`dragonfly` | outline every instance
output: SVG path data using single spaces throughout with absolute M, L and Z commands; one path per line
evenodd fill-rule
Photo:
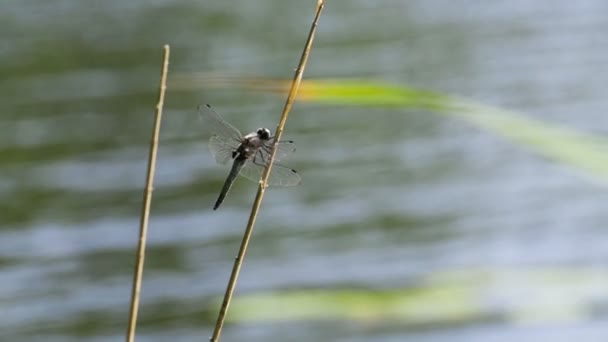
M 209 104 L 198 105 L 198 112 L 203 122 L 209 129 L 212 135 L 209 140 L 209 148 L 216 162 L 223 165 L 232 162 L 232 167 L 223 185 L 213 209 L 217 210 L 224 200 L 238 175 L 242 176 L 252 181 L 259 182 L 266 166 L 269 161 L 275 138 L 267 128 L 260 128 L 246 135 L 242 135 L 240 131 L 221 117 Z M 268 179 L 268 185 L 286 187 L 299 185 L 301 181 L 299 173 L 295 170 L 277 163 L 273 163 L 273 167 Z M 278 161 L 293 154 L 296 148 L 293 141 L 279 141 L 274 161 Z

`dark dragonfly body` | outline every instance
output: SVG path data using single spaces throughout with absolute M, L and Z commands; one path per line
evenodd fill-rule
M 253 159 L 253 163 L 261 163 L 265 162 L 262 154 L 259 152 L 264 143 L 269 141 L 270 137 L 270 131 L 265 128 L 259 128 L 256 133 L 251 133 L 244 137 L 243 141 L 236 150 L 232 152 L 233 163 L 229 174 L 225 181 L 221 191 L 213 209 L 216 210 L 222 203 L 235 180 L 242 168 L 249 159 Z M 258 154 L 258 158 L 256 158 L 256 154 Z
M 279 161 L 283 158 L 292 154 L 295 150 L 295 145 L 293 141 L 285 141 L 275 144 L 274 139 L 267 128 L 261 128 L 244 136 L 233 126 L 227 122 L 208 105 L 202 105 L 198 107 L 200 117 L 211 134 L 209 142 L 209 148 L 215 159 L 220 164 L 227 164 L 231 162 L 232 166 L 229 174 L 225 181 L 219 196 L 213 208 L 215 210 L 221 205 L 235 180 L 240 175 L 248 179 L 258 182 L 261 178 L 273 147 L 277 148 L 275 155 L 275 161 Z M 294 170 L 275 162 L 266 185 L 287 187 L 298 185 L 301 181 L 299 174 Z

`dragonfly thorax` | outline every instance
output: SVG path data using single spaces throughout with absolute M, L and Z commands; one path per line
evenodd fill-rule
M 233 152 L 232 156 L 233 158 L 249 159 L 255 155 L 265 142 L 269 140 L 269 129 L 261 128 L 256 131 L 251 133 L 244 136 L 242 141 L 238 148 Z

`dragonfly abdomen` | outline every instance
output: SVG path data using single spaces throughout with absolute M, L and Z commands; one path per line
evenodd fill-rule
M 244 164 L 246 159 L 239 156 L 234 161 L 230 172 L 228 176 L 225 181 L 219 196 L 213 208 L 215 210 L 221 205 L 230 189 L 235 180 Z

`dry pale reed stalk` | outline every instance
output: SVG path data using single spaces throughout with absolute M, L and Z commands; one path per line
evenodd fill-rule
M 152 138 L 150 144 L 146 181 L 146 185 L 144 190 L 142 210 L 140 220 L 140 226 L 135 269 L 134 269 L 129 318 L 126 340 L 128 342 L 134 342 L 137 319 L 145 255 L 145 251 L 150 209 L 152 198 L 153 184 L 161 121 L 165 95 L 168 70 L 170 49 L 168 44 L 164 48 L 163 60 L 159 90 L 159 95 L 156 110 Z
M 210 339 L 211 342 L 218 342 L 220 337 L 225 318 L 236 284 L 240 270 L 250 239 L 264 194 L 267 187 L 267 181 L 270 174 L 279 142 L 290 110 L 294 102 L 310 52 L 316 29 L 320 15 L 324 6 L 323 0 L 318 0 L 314 17 L 300 60 L 298 67 L 297 67 L 279 123 L 275 132 L 275 137 L 271 156 L 260 181 L 258 189 L 237 257 L 236 258 L 217 319 L 213 335 Z

